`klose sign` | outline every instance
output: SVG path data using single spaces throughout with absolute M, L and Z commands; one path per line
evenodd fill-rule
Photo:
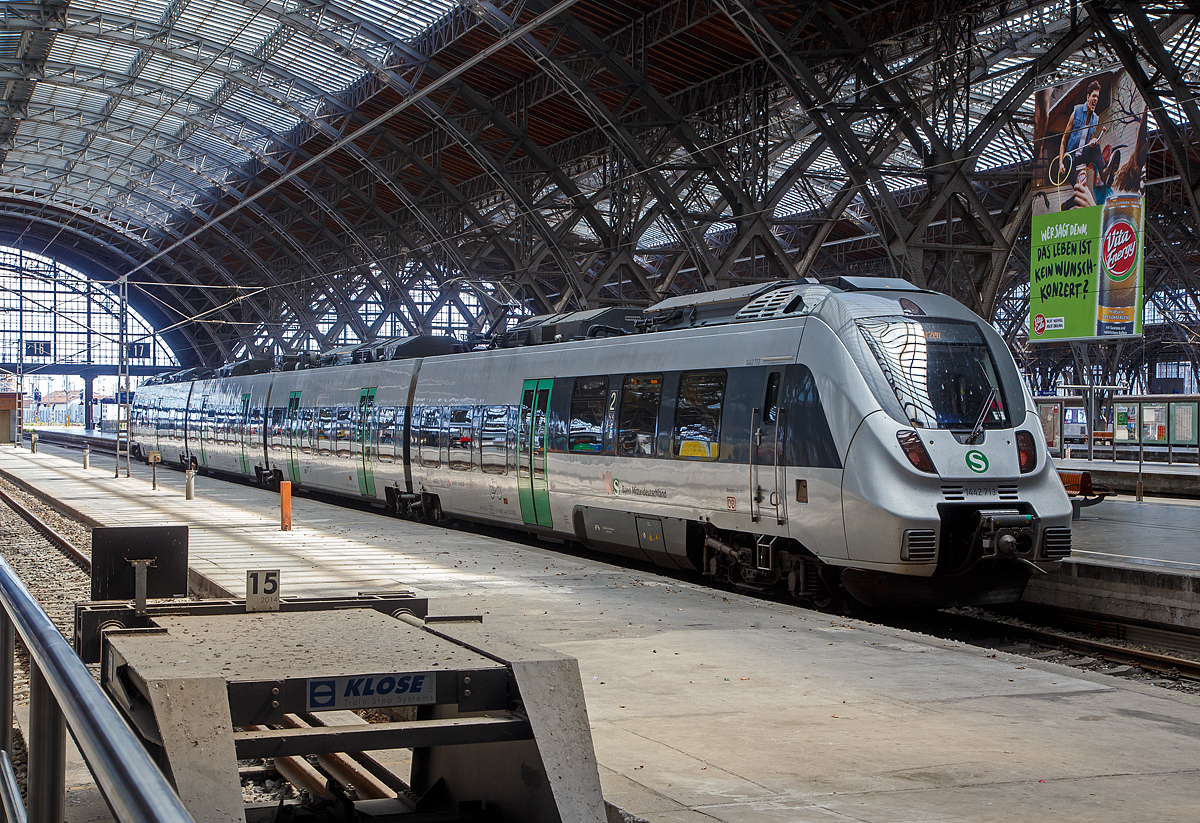
M 359 676 L 309 680 L 307 686 L 307 711 L 319 711 L 430 704 L 436 703 L 436 672 L 364 675 Z

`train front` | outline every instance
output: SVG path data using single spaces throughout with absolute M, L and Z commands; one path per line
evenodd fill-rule
M 854 361 L 874 400 L 851 439 L 845 462 L 842 495 L 849 567 L 843 572 L 842 583 L 851 595 L 865 603 L 935 606 L 1011 602 L 1019 599 L 1030 576 L 1056 568 L 1070 551 L 1071 506 L 1049 456 L 1036 411 L 1005 342 L 988 324 L 944 294 L 916 292 L 846 293 L 826 302 L 822 313 Z

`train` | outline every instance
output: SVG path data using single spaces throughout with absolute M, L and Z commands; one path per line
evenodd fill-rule
M 779 590 L 820 609 L 851 599 L 868 605 L 932 607 L 1011 602 L 1019 598 L 1030 576 L 1052 571 L 1071 553 L 1071 505 L 1050 459 L 1037 411 L 1007 345 L 991 326 L 953 299 L 898 279 L 842 277 L 835 285 L 805 280 L 761 283 L 670 298 L 647 309 L 614 307 L 533 317 L 471 350 L 452 337 L 418 335 L 312 356 L 236 363 L 210 374 L 194 370 L 153 378 L 136 390 L 130 421 L 131 451 L 196 469 L 360 499 L 401 514 L 436 521 L 477 521 L 720 579 L 745 590 Z

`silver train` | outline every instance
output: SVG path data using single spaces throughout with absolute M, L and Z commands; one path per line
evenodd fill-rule
M 785 586 L 797 597 L 823 607 L 845 594 L 870 605 L 934 605 L 1007 602 L 1018 599 L 1031 573 L 1053 569 L 1070 551 L 1071 506 L 1048 456 L 1036 410 L 1005 344 L 990 326 L 950 298 L 893 279 L 843 278 L 838 289 L 813 282 L 778 282 L 671 299 L 646 310 L 611 309 L 532 318 L 487 350 L 460 352 L 451 338 L 414 337 L 341 354 L 329 365 L 243 363 L 204 379 L 187 372 L 154 380 L 137 391 L 131 430 L 135 455 L 157 451 L 184 466 L 368 500 L 396 511 L 435 520 L 457 518 L 496 524 L 674 568 L 696 570 L 754 590 Z

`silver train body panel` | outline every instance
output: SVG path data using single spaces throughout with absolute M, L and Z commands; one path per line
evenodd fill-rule
M 1070 505 L 1051 464 L 1034 408 L 1005 345 L 992 328 L 948 297 L 924 292 L 848 294 L 818 286 L 807 310 L 784 318 L 525 347 L 143 387 L 137 394 L 133 440 L 142 451 L 158 447 L 165 456 L 228 474 L 289 480 L 302 486 L 394 506 L 416 499 L 440 516 L 473 519 L 585 542 L 593 547 L 683 568 L 716 569 L 707 546 L 721 543 L 730 558 L 752 544 L 797 547 L 830 566 L 915 578 L 963 573 L 996 554 L 995 545 L 1008 545 L 1015 563 L 1050 568 L 1062 557 L 1047 550 L 1048 528 L 1069 541 Z M 994 421 L 971 439 L 962 425 L 944 425 L 937 403 L 961 406 L 955 419 L 974 419 L 980 388 L 954 373 L 944 380 L 948 399 L 910 401 L 894 363 L 933 370 L 935 347 L 943 337 L 968 340 L 950 352 L 974 352 L 971 368 L 983 368 L 996 393 Z M 1027 520 L 1018 548 L 1003 543 L 1003 518 Z M 952 544 L 975 541 L 961 563 L 949 559 Z M 935 470 L 919 468 L 914 452 L 923 449 Z

